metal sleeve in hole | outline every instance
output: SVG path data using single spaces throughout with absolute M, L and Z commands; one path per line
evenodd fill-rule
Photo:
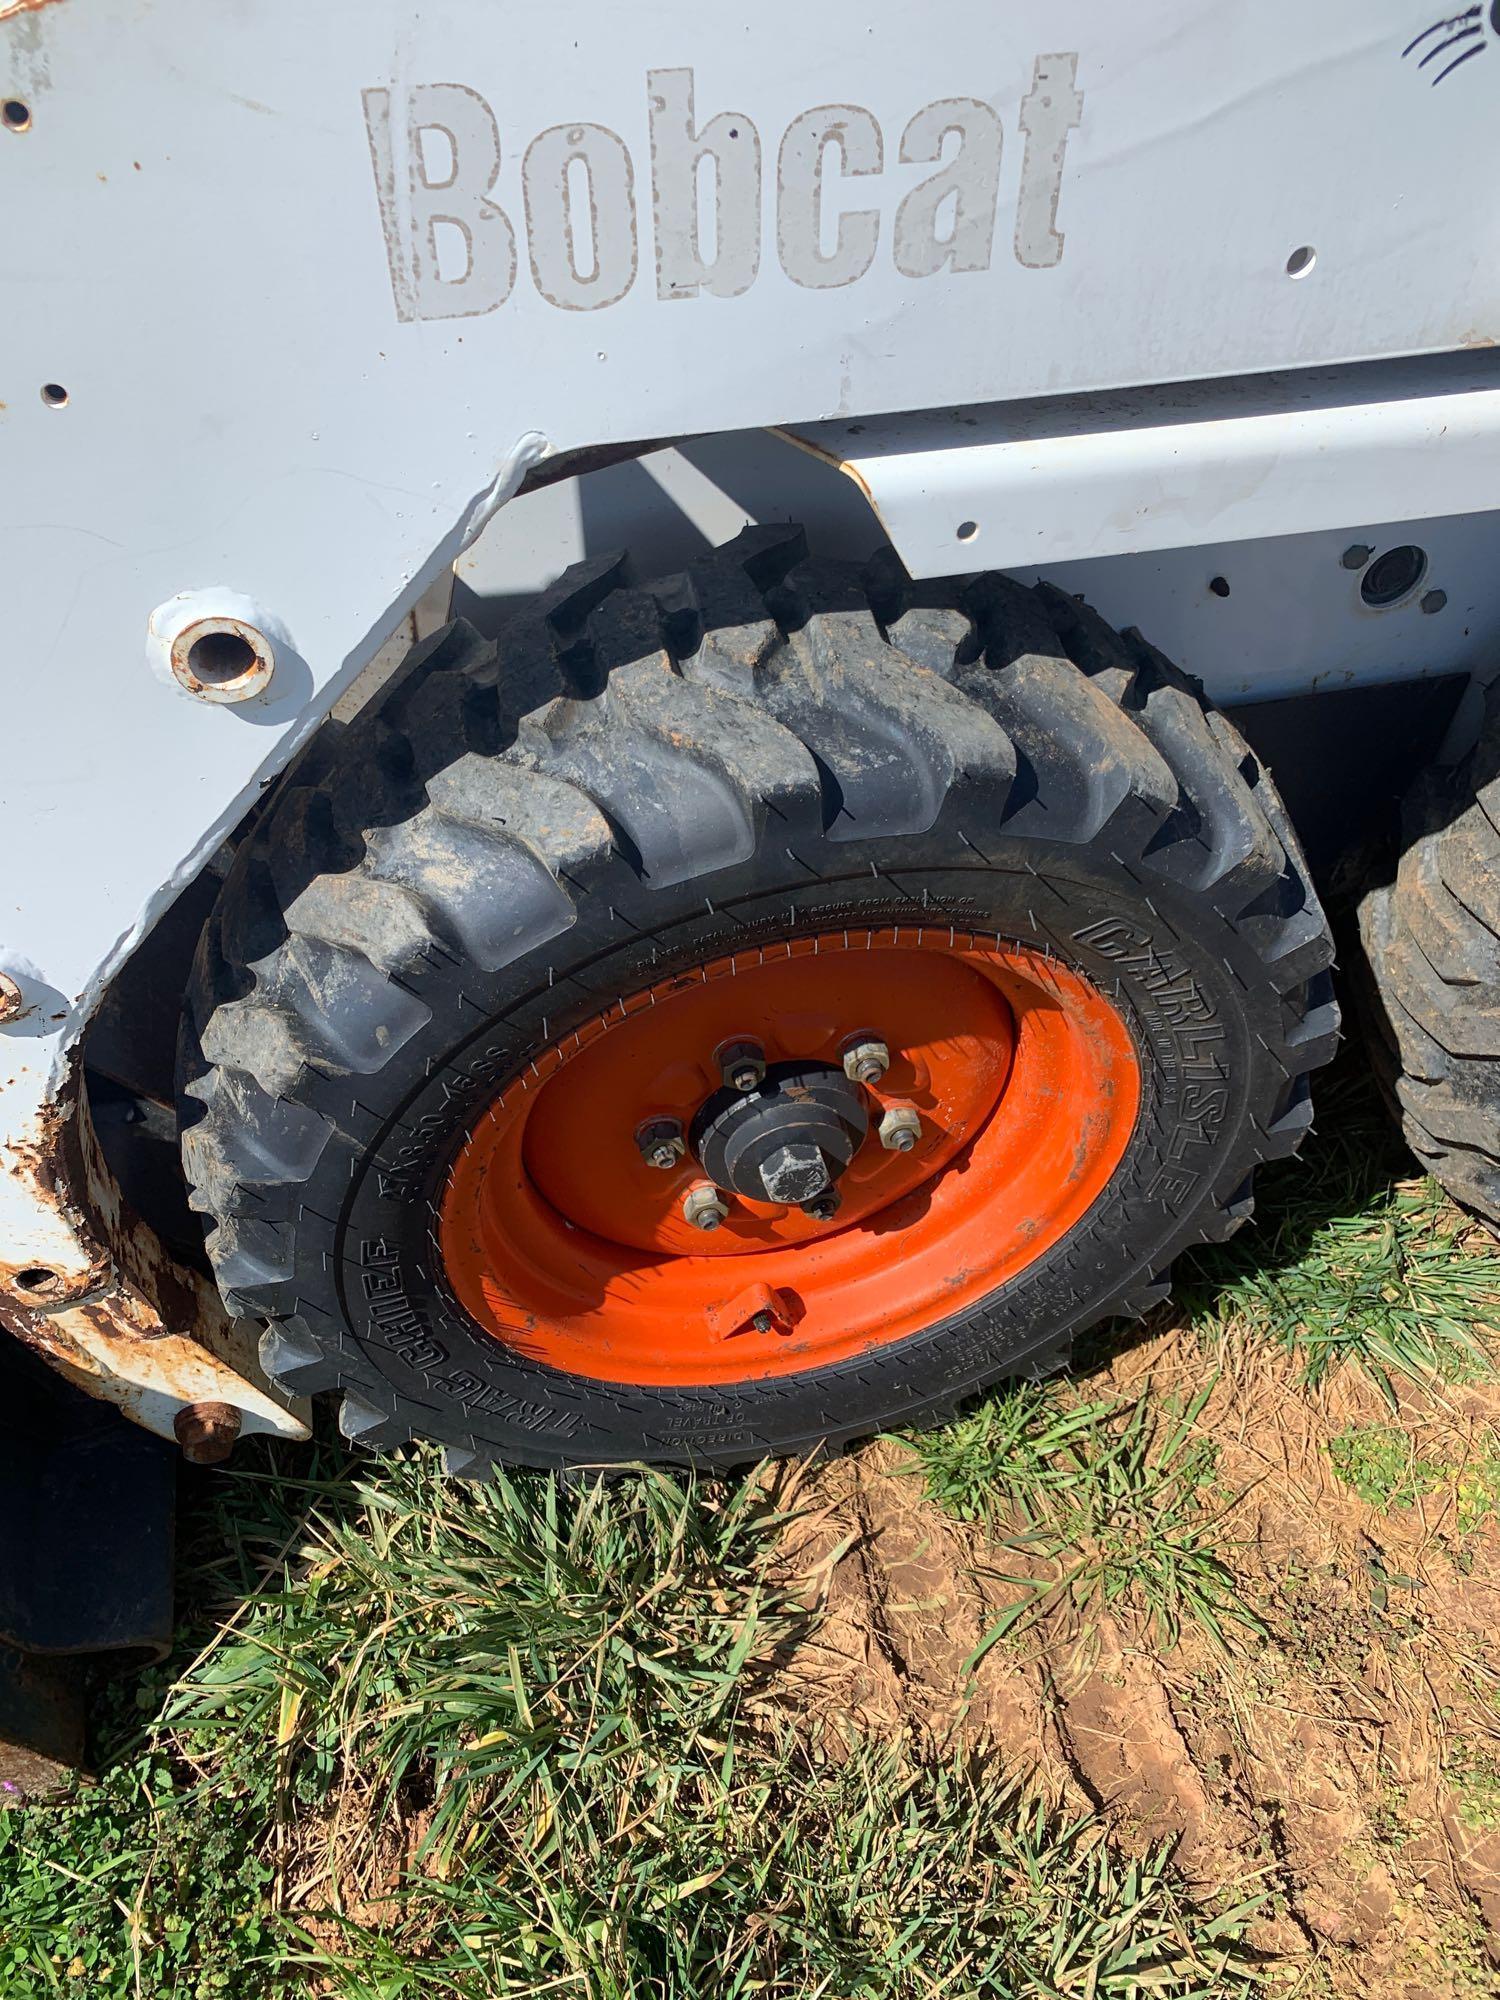
M 200 618 L 185 626 L 173 639 L 170 650 L 171 672 L 182 687 L 198 698 L 211 703 L 226 704 L 245 701 L 260 693 L 271 679 L 275 664 L 274 650 L 262 632 L 243 620 L 226 616 Z
M 58 1289 L 60 1281 L 57 1273 L 48 1267 L 23 1267 L 15 1273 L 14 1281 L 17 1289 L 44 1296 Z
M 1418 545 L 1402 544 L 1386 551 L 1372 561 L 1363 573 L 1360 583 L 1360 597 L 1367 608 L 1387 609 L 1409 598 L 1424 580 L 1428 565 L 1427 553 Z

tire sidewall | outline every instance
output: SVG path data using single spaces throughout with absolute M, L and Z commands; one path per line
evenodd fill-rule
M 436 958 L 406 983 L 431 1012 L 427 1026 L 380 1071 L 351 1087 L 322 1078 L 314 1101 L 351 1141 L 326 1153 L 305 1189 L 296 1227 L 298 1297 L 314 1311 L 348 1326 L 346 1378 L 420 1408 L 429 1434 L 524 1463 L 653 1461 L 724 1464 L 915 1420 L 1003 1377 L 1044 1371 L 1065 1361 L 1071 1329 L 1094 1322 L 1201 1229 L 1203 1211 L 1223 1204 L 1255 1164 L 1255 1142 L 1288 1078 L 1272 1051 L 1284 1037 L 1283 1006 L 1258 955 L 1210 900 L 1152 880 L 1149 897 L 1115 856 L 1013 841 L 993 866 L 948 828 L 913 841 L 800 843 L 795 869 L 783 849 L 763 852 L 729 878 L 653 890 L 621 863 L 579 896 L 577 922 L 549 947 L 492 976 Z M 975 931 L 1055 954 L 1114 1001 L 1131 1030 L 1142 1066 L 1143 1095 L 1135 1131 L 1111 1183 L 1085 1217 L 1046 1254 L 983 1302 L 916 1335 L 833 1366 L 729 1386 L 670 1389 L 605 1384 L 555 1370 L 505 1348 L 464 1314 L 443 1282 L 435 1231 L 439 1199 L 454 1153 L 499 1089 L 543 1047 L 617 1000 L 695 964 L 804 932 L 845 928 Z

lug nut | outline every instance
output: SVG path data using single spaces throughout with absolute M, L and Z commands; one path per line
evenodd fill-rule
M 878 1083 L 890 1067 L 890 1052 L 885 1042 L 872 1038 L 855 1040 L 843 1050 L 843 1065 L 846 1076 L 852 1081 L 868 1086 Z
M 829 1185 L 828 1168 L 821 1150 L 813 1143 L 793 1143 L 782 1146 L 765 1160 L 760 1169 L 760 1178 L 768 1200 L 782 1204 L 802 1204 L 822 1193 Z
M 746 1094 L 758 1089 L 765 1077 L 766 1061 L 764 1049 L 756 1042 L 749 1040 L 738 1040 L 722 1045 L 716 1056 L 724 1086 Z
M 635 1134 L 635 1142 L 646 1164 L 655 1169 L 668 1170 L 676 1166 L 686 1152 L 686 1142 L 681 1124 L 675 1119 L 660 1118 L 646 1121 Z
M 841 1207 L 841 1196 L 836 1188 L 830 1186 L 821 1193 L 801 1203 L 802 1211 L 811 1219 L 821 1222 L 831 1221 Z
M 886 1150 L 906 1154 L 915 1148 L 921 1136 L 921 1122 L 919 1113 L 911 1105 L 896 1105 L 888 1108 L 883 1114 L 878 1129 L 880 1144 Z
M 712 1182 L 696 1182 L 683 1199 L 683 1214 L 686 1221 L 695 1228 L 706 1231 L 715 1229 L 728 1218 L 729 1210 L 723 1197 Z

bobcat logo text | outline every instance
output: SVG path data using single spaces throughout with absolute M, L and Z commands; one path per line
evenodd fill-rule
M 657 298 L 668 303 L 741 296 L 757 281 L 765 254 L 773 254 L 790 282 L 815 291 L 855 284 L 884 254 L 906 279 L 986 271 L 994 258 L 1004 125 L 993 104 L 957 95 L 922 106 L 889 138 L 872 111 L 854 104 L 822 104 L 797 115 L 774 142 L 743 112 L 698 113 L 692 69 L 671 67 L 646 73 L 649 161 L 638 165 L 623 137 L 604 125 L 582 122 L 550 126 L 531 139 L 520 159 L 520 214 L 509 214 L 495 196 L 505 154 L 496 113 L 476 90 L 450 82 L 365 90 L 363 102 L 397 317 L 412 322 L 486 314 L 503 307 L 517 286 L 523 254 L 536 292 L 561 311 L 595 311 L 618 303 L 636 285 L 648 236 Z M 1020 265 L 1043 270 L 1060 262 L 1065 242 L 1057 219 L 1069 138 L 1083 117 L 1075 53 L 1039 55 L 1015 116 L 1023 151 L 1010 246 Z

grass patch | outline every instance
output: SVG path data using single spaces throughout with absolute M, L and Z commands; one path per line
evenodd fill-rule
M 1456 1813 L 1463 1825 L 1476 1832 L 1500 1831 L 1500 1763 L 1492 1752 L 1460 1744 L 1445 1760 L 1444 1776 L 1453 1793 Z
M 916 1435 L 912 1443 L 932 1498 L 961 1517 L 993 1523 L 997 1548 L 1043 1566 L 1042 1576 L 991 1567 L 986 1573 L 1022 1592 L 986 1635 L 975 1662 L 998 1640 L 1061 1607 L 1076 1621 L 1127 1608 L 1141 1615 L 1155 1643 L 1168 1648 L 1176 1644 L 1184 1620 L 1192 1618 L 1225 1647 L 1235 1626 L 1258 1634 L 1263 1628 L 1220 1554 L 1227 1503 L 1214 1487 L 1217 1448 L 1194 1428 L 1214 1385 L 1210 1381 L 1183 1410 L 1157 1398 L 1149 1385 L 1134 1404 L 1081 1403 L 1069 1407 L 1061 1388 L 1002 1391 L 946 1432 Z
M 575 1487 L 523 1473 L 471 1488 L 444 1483 L 432 1452 L 371 1468 L 324 1446 L 312 1455 L 268 1445 L 248 1467 L 203 1483 L 187 1555 L 188 1630 L 181 1656 L 114 1694 L 99 1782 L 63 1806 L 0 1816 L 0 1996 L 70 1993 L 169 2000 L 238 2000 L 309 1988 L 360 2000 L 548 1994 L 575 2000 L 766 1996 L 771 2000 L 927 2000 L 933 1996 L 1247 1995 L 1253 1988 L 1236 1943 L 1254 1907 L 1197 1910 L 1178 1888 L 1164 1847 L 1127 1861 L 1092 1820 L 1056 1823 L 985 1761 L 924 1752 L 905 1739 L 828 1760 L 765 1699 L 768 1676 L 810 1621 L 773 1559 L 783 1519 L 758 1481 L 695 1487 L 655 1474 Z
M 950 1514 L 968 1522 L 992 1522 L 1007 1511 L 1031 1525 L 1039 1521 L 1052 1498 L 1076 1489 L 1080 1480 L 1079 1459 L 1072 1447 L 1108 1417 L 1112 1405 L 1100 1401 L 1067 1405 L 1058 1385 L 1025 1383 L 998 1390 L 942 1429 L 914 1433 L 909 1440 L 922 1469 L 929 1495 Z
M 1430 1179 L 1416 1180 L 1372 1082 L 1350 1069 L 1320 1083 L 1320 1138 L 1301 1160 L 1273 1164 L 1258 1173 L 1256 1223 L 1226 1244 L 1194 1251 L 1179 1267 L 1178 1302 L 1192 1324 L 1209 1335 L 1221 1335 L 1233 1322 L 1300 1355 L 1305 1379 L 1314 1384 L 1345 1363 L 1361 1366 L 1396 1408 L 1395 1376 L 1418 1383 L 1473 1378 L 1491 1371 L 1491 1358 L 1477 1327 L 1494 1326 L 1500 1299 L 1500 1253 L 1479 1246 L 1476 1231 Z
M 1329 1456 L 1337 1477 L 1369 1505 L 1389 1510 L 1413 1505 L 1419 1497 L 1443 1485 L 1448 1470 L 1442 1463 L 1417 1456 L 1413 1443 L 1407 1433 L 1386 1425 L 1349 1428 L 1328 1440 Z
M 1419 1455 L 1412 1437 L 1392 1425 L 1352 1426 L 1328 1440 L 1329 1457 L 1337 1476 L 1368 1504 L 1385 1510 L 1409 1507 L 1422 1497 L 1448 1486 L 1453 1492 L 1455 1529 L 1462 1538 L 1500 1513 L 1500 1437 L 1487 1428 L 1483 1449 L 1461 1460 L 1442 1453 L 1432 1456 Z
M 830 1994 L 910 2000 L 941 1993 L 1025 1997 L 1178 1994 L 1246 1996 L 1254 1989 L 1236 1941 L 1258 1898 L 1210 1918 L 1188 1906 L 1171 1879 L 1165 1843 L 1135 1862 L 1119 1860 L 1091 1821 L 1055 1824 L 1002 1779 L 964 1761 L 909 1764 L 898 1747 L 864 1745 L 830 1768 L 785 1738 L 711 1765 L 691 1816 L 659 1796 L 643 1831 L 622 1842 L 605 1798 L 598 1818 L 613 1836 L 567 1858 L 497 1862 L 498 1842 L 445 1885 L 422 1892 L 431 1929 L 420 1966 L 401 1959 L 397 1943 L 350 1931 L 346 1951 L 310 1954 L 308 1968 L 338 1971 L 341 1991 L 368 2000 L 428 1991 L 483 2000 L 494 1994 L 557 1992 L 616 2000 L 628 1995 L 766 1995 L 811 2000 Z M 576 1838 L 581 1826 L 575 1817 L 558 1830 Z
M 0 1995 L 16 2000 L 51 1994 L 183 1996 L 183 2000 L 222 2000 L 267 1993 L 267 1975 L 286 1961 L 289 1943 L 280 1939 L 270 1902 L 275 1870 L 264 1842 L 264 1818 L 230 1799 L 191 1810 L 183 1782 L 163 1754 L 151 1750 L 130 1757 L 70 1806 L 0 1813 Z
M 1455 1485 L 1457 1520 L 1460 1535 L 1467 1534 L 1500 1515 L 1500 1437 L 1492 1429 L 1488 1435 L 1488 1448 L 1480 1455 L 1450 1469 Z

